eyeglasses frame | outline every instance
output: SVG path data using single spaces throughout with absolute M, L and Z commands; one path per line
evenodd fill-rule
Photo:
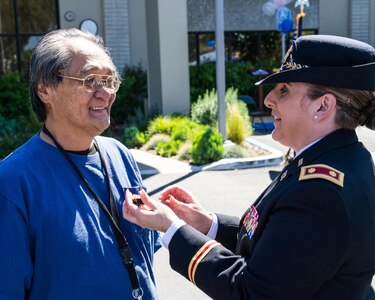
M 94 75 L 95 76 L 100 76 L 102 80 L 103 83 L 103 77 L 106 76 L 108 77 L 104 80 L 107 81 L 109 77 L 115 78 L 115 76 L 111 75 L 93 74 L 89 74 L 84 77 L 85 78 L 81 78 L 65 75 L 60 75 L 59 73 L 58 77 L 70 79 L 82 82 L 82 85 L 87 92 L 93 92 L 95 91 L 94 87 L 92 87 L 92 91 L 87 91 L 87 86 L 84 85 L 84 83 L 87 77 Z M 113 93 L 116 93 L 119 89 L 121 82 L 121 80 L 117 79 L 114 81 L 119 83 L 117 87 L 118 88 L 113 89 Z M 109 89 L 104 85 L 102 85 L 102 88 Z M 110 88 L 109 90 L 111 90 Z

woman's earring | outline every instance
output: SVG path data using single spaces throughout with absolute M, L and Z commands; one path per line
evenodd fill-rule
M 319 119 L 317 118 L 319 117 L 315 115 L 313 118 L 315 120 Z

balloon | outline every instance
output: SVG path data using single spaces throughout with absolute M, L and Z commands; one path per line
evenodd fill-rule
M 265 14 L 269 16 L 271 16 L 275 14 L 277 7 L 278 6 L 274 3 L 269 1 L 265 3 L 264 3 L 262 7 L 262 9 L 264 13 Z
M 281 31 L 286 34 L 290 32 L 292 30 L 293 26 L 293 21 L 289 19 L 286 19 L 282 21 L 281 27 Z
M 281 7 L 285 5 L 284 2 L 286 1 L 282 0 L 274 0 L 274 3 L 278 5 L 278 7 Z
M 293 1 L 295 0 L 273 0 L 273 1 L 278 7 L 282 7 L 287 5 Z
M 208 47 L 214 47 L 216 45 L 216 41 L 214 40 L 209 40 L 207 43 Z

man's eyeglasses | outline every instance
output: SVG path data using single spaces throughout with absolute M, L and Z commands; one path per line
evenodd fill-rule
M 88 74 L 85 78 L 79 78 L 70 76 L 62 75 L 58 75 L 59 77 L 80 81 L 83 83 L 83 87 L 86 92 L 94 92 L 99 89 L 103 88 L 107 90 L 112 93 L 116 93 L 120 87 L 121 81 L 118 77 L 108 75 L 92 74 Z

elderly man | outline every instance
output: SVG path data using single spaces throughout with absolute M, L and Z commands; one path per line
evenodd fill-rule
M 153 254 L 159 247 L 159 236 L 157 232 L 134 225 L 119 217 L 125 189 L 144 186 L 135 161 L 126 147 L 113 139 L 98 136 L 110 125 L 110 111 L 120 84 L 119 75 L 100 38 L 76 29 L 51 31 L 41 39 L 32 53 L 30 69 L 30 90 L 33 109 L 44 126 L 42 130 L 0 163 L 0 277 L 0 299 L 142 299 L 158 299 L 152 270 Z

